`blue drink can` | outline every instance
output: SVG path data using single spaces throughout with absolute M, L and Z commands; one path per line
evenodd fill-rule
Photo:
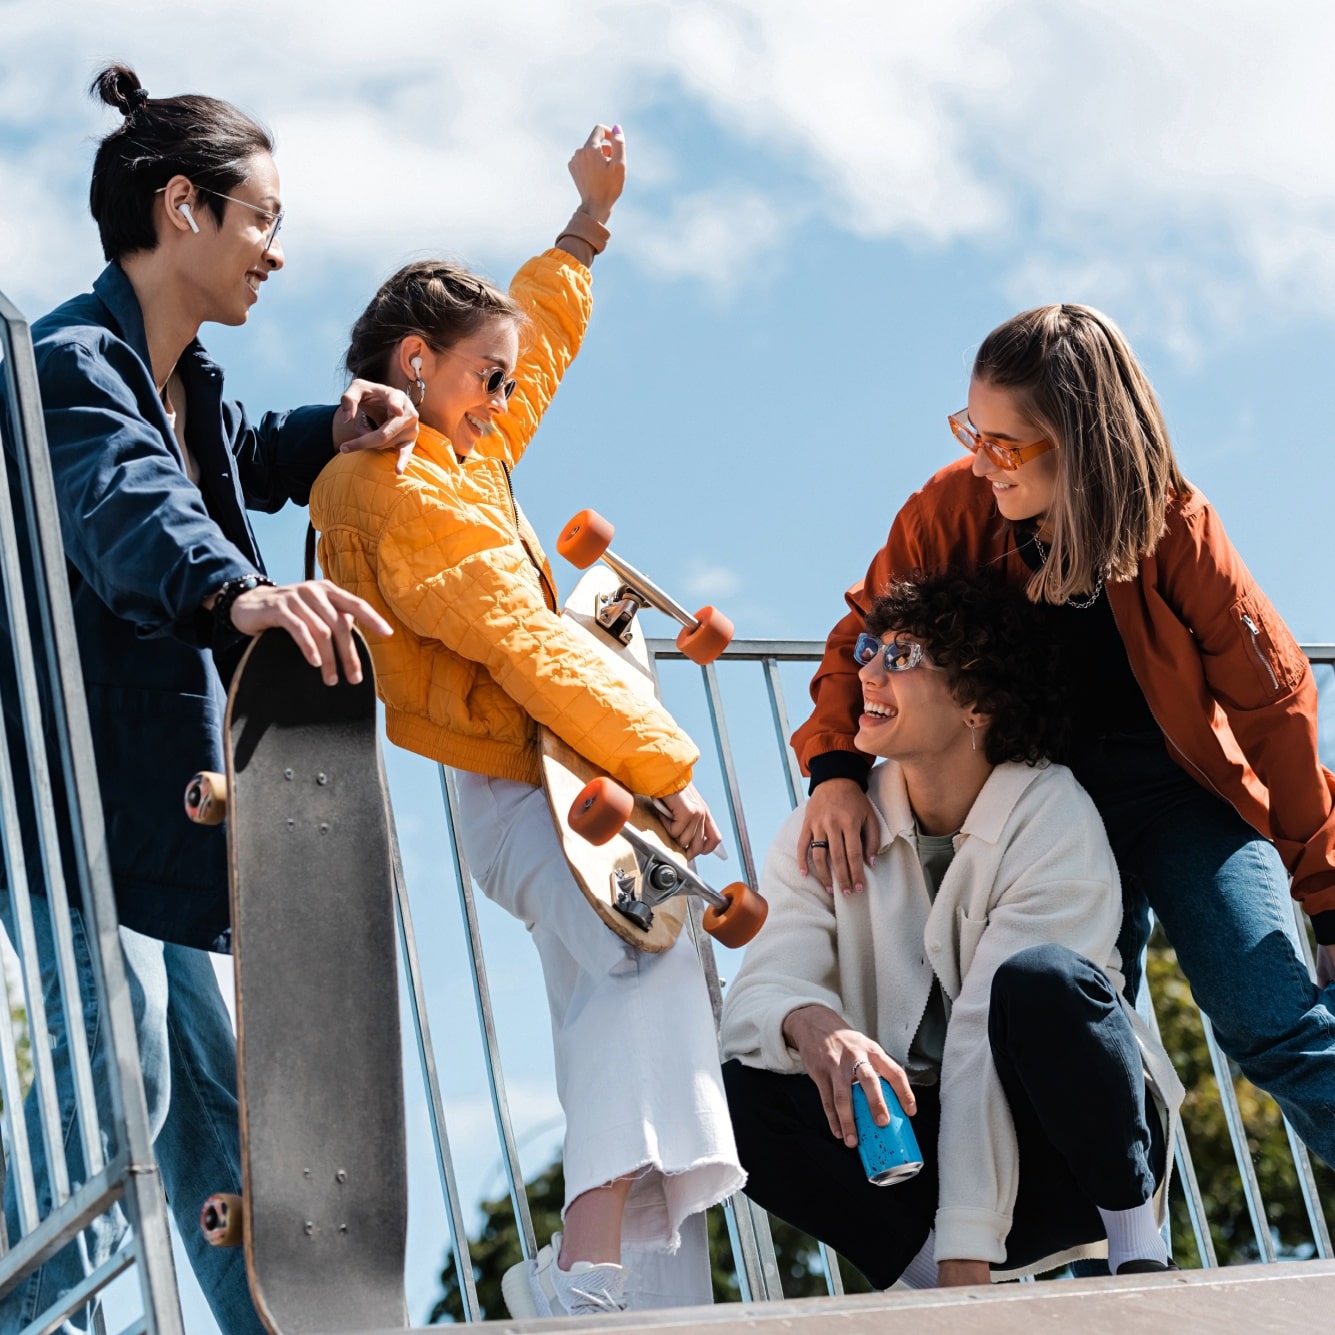
M 915 1176 L 923 1166 L 922 1156 L 911 1124 L 890 1084 L 882 1077 L 880 1081 L 882 1091 L 890 1116 L 889 1123 L 883 1127 L 876 1124 L 872 1116 L 865 1091 L 859 1082 L 853 1082 L 852 1103 L 860 1157 L 869 1182 L 879 1186 L 893 1185 Z

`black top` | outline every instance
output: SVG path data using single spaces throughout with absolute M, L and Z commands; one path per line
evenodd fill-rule
M 1086 597 L 1059 605 L 1041 604 L 1056 648 L 1064 660 L 1068 677 L 1073 739 L 1076 743 L 1098 737 L 1160 731 L 1134 675 L 1106 593 L 1101 584 L 1093 602 L 1085 607 Z M 1035 543 L 1033 530 L 1016 527 L 1014 533 L 1021 557 L 1030 569 L 1037 571 L 1045 562 Z

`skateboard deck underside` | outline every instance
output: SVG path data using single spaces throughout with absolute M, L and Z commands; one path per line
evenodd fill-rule
M 584 784 L 605 773 L 548 729 L 541 728 L 543 781 L 565 857 L 581 889 L 604 923 L 631 945 L 650 952 L 666 951 L 677 938 L 689 910 L 686 897 L 678 895 L 654 907 L 654 921 L 647 933 L 614 908 L 613 869 L 635 870 L 636 853 L 621 835 L 602 846 L 594 845 L 569 829 L 565 817 Z M 615 592 L 621 582 L 609 568 L 597 563 L 584 574 L 568 597 L 563 613 L 598 650 L 616 676 L 651 702 L 658 696 L 645 640 L 637 621 L 631 645 L 623 646 L 595 623 L 597 596 Z M 650 804 L 638 796 L 629 823 L 669 858 L 684 865 L 684 855 L 670 837 Z
M 386 802 L 379 766 L 370 657 L 359 639 L 365 675 L 362 685 L 326 687 L 285 633 L 271 630 L 255 641 L 237 674 L 228 708 L 229 846 L 236 984 L 246 1257 L 258 1309 L 270 1328 L 285 1335 L 405 1326 L 404 1261 L 406 1241 L 406 1159 L 392 875 Z

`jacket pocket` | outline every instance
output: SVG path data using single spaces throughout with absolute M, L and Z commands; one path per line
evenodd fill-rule
M 985 914 L 980 920 L 969 916 L 962 907 L 959 911 L 959 968 L 961 981 L 969 973 L 980 940 L 988 925 L 989 919 Z
M 1273 698 L 1294 688 L 1300 680 L 1304 664 L 1294 661 L 1297 656 L 1296 646 L 1290 653 L 1291 637 L 1281 626 L 1274 635 L 1270 629 L 1276 614 L 1260 597 L 1247 597 L 1239 600 L 1234 609 L 1238 633 L 1242 641 L 1245 655 L 1251 665 L 1257 681 L 1267 698 Z

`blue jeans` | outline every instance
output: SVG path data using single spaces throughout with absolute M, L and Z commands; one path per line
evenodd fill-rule
M 1298 951 L 1288 875 L 1276 849 L 1220 798 L 1203 788 L 1172 759 L 1159 732 L 1098 739 L 1078 746 L 1070 766 L 1100 809 L 1124 884 L 1124 920 L 1119 945 L 1126 973 L 1128 997 L 1136 996 L 1152 910 L 1162 924 L 1198 1006 L 1210 1019 L 1220 1046 L 1254 1085 L 1272 1094 L 1306 1145 L 1333 1167 L 1335 1161 L 1335 988 L 1317 989 Z
M 264 1335 L 251 1301 L 242 1248 L 220 1249 L 206 1244 L 199 1225 L 200 1204 L 212 1191 L 241 1189 L 234 1038 L 208 954 L 154 940 L 122 928 L 121 937 L 154 1148 L 168 1200 L 196 1275 L 224 1335 Z M 16 1333 L 112 1254 L 123 1242 L 129 1224 L 119 1202 L 0 1301 L 0 1335 Z M 73 1187 L 86 1177 L 75 1108 L 67 1030 L 59 996 L 52 931 L 46 900 L 35 896 L 32 903 L 67 1166 Z M 104 1152 L 109 1159 L 116 1151 L 107 1081 L 109 1055 L 82 914 L 71 911 L 71 925 Z M 41 1217 L 49 1211 L 52 1199 L 34 1091 L 26 1101 L 25 1116 Z M 4 1207 L 11 1242 L 19 1237 L 13 1171 L 6 1177 Z M 85 1335 L 91 1326 L 91 1309 L 66 1318 L 59 1335 Z M 15 941 L 8 893 L 0 889 L 0 916 Z

